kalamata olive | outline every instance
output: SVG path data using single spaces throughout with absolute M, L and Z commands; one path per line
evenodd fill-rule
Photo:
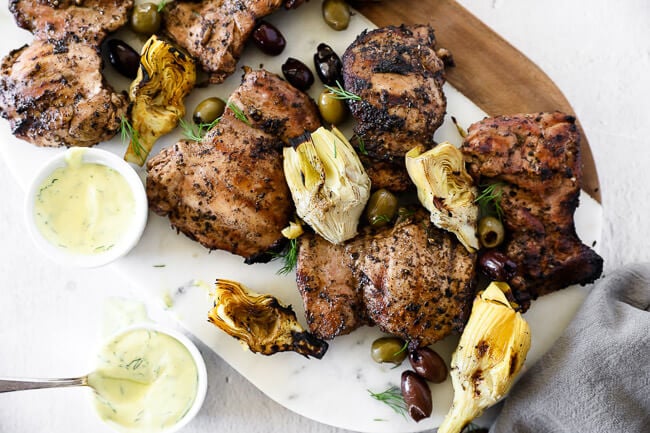
M 195 124 L 209 124 L 213 122 L 218 118 L 222 116 L 225 110 L 226 104 L 221 98 L 215 97 L 212 97 L 205 99 L 198 104 L 195 109 L 192 117 Z
M 478 224 L 478 233 L 479 239 L 482 245 L 487 248 L 493 248 L 499 246 L 503 241 L 505 236 L 505 232 L 503 224 L 499 219 L 491 216 L 487 216 L 482 218 L 481 218 Z
M 342 72 L 342 62 L 340 58 L 329 45 L 322 43 L 317 46 L 317 51 L 314 55 L 314 63 L 318 76 L 325 85 L 334 86 L 338 83 L 343 83 Z
M 407 357 L 407 351 L 404 346 L 405 345 L 405 341 L 397 337 L 383 337 L 373 341 L 371 348 L 371 355 L 374 361 L 378 363 L 392 363 L 398 365 Z
M 435 383 L 439 383 L 444 382 L 447 376 L 448 369 L 444 361 L 436 352 L 429 348 L 425 347 L 414 350 L 409 353 L 409 361 L 414 371 L 419 375 L 429 381 Z
M 424 379 L 412 371 L 403 371 L 401 378 L 401 392 L 407 407 L 409 415 L 417 422 L 430 416 L 432 412 L 432 401 L 430 388 Z
M 282 72 L 287 81 L 299 90 L 306 91 L 314 82 L 314 77 L 310 69 L 303 63 L 295 58 L 289 57 L 286 62 L 282 66 Z
M 136 5 L 133 10 L 130 23 L 133 30 L 137 33 L 147 35 L 151 35 L 155 33 L 160 29 L 161 23 L 161 16 L 158 10 L 158 5 L 149 2 Z
M 343 30 L 347 28 L 349 24 L 351 13 L 349 5 L 343 0 L 325 0 L 322 5 L 322 12 L 324 21 L 332 28 L 335 30 Z
M 369 199 L 366 209 L 366 218 L 371 225 L 379 227 L 385 225 L 393 220 L 398 208 L 398 200 L 396 196 L 387 190 L 382 188 L 374 192 Z
M 326 89 L 319 95 L 318 102 L 318 107 L 322 118 L 327 122 L 331 124 L 337 125 L 343 122 L 347 117 L 348 111 L 347 106 L 343 100 L 337 98 L 333 93 Z
M 503 253 L 497 250 L 486 250 L 479 255 L 478 266 L 479 271 L 492 280 L 506 282 L 510 280 L 515 274 L 517 270 L 517 265 L 507 256 Z
M 107 42 L 108 50 L 109 62 L 119 73 L 128 78 L 135 79 L 139 68 L 140 56 L 133 48 L 124 42 L 118 39 L 112 39 Z
M 252 40 L 259 49 L 266 54 L 271 55 L 279 55 L 284 49 L 286 45 L 286 41 L 284 37 L 278 29 L 269 23 L 263 21 L 254 29 L 252 36 Z

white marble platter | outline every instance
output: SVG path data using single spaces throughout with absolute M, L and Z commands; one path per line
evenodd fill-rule
M 282 265 L 278 262 L 247 266 L 241 258 L 222 251 L 210 252 L 172 229 L 167 219 L 150 214 L 147 228 L 138 246 L 127 256 L 111 266 L 131 281 L 150 302 L 162 302 L 183 327 L 200 339 L 268 396 L 295 412 L 323 423 L 363 432 L 413 432 L 431 429 L 438 426 L 451 404 L 452 390 L 450 381 L 432 387 L 434 409 L 432 418 L 417 423 L 396 414 L 387 406 L 372 399 L 367 390 L 378 392 L 398 383 L 401 373 L 409 363 L 395 369 L 374 363 L 369 355 L 370 343 L 381 334 L 377 329 L 367 327 L 333 340 L 323 360 L 308 360 L 293 353 L 283 353 L 268 357 L 253 354 L 245 350 L 234 340 L 207 322 L 207 311 L 213 306 L 209 296 L 210 286 L 217 277 L 239 281 L 257 292 L 273 294 L 287 304 L 292 304 L 304 325 L 304 313 L 293 275 L 281 277 L 275 273 Z M 312 57 L 319 42 L 326 42 L 341 54 L 360 31 L 375 26 L 359 14 L 354 15 L 347 31 L 335 32 L 323 23 L 320 12 L 320 1 L 313 0 L 294 11 L 280 11 L 268 19 L 280 29 L 288 41 L 286 50 L 278 57 L 265 56 L 252 45 L 247 47 L 239 66 L 263 67 L 281 75 L 280 66 L 289 56 L 297 58 L 313 68 Z M 533 341 L 526 365 L 531 365 L 547 350 L 566 326 L 584 297 L 586 288 L 573 287 L 536 300 L 525 316 L 531 325 Z M 40 149 L 13 137 L 5 120 L 0 122 L 0 153 L 24 190 L 34 171 L 62 149 Z M 598 203 L 583 192 L 577 215 L 577 231 L 586 245 L 596 245 L 601 233 L 602 211 Z M 0 7 L 0 55 L 4 55 L 30 41 L 31 35 L 15 26 L 8 10 Z M 447 84 L 448 112 L 465 126 L 484 117 L 485 113 Z M 193 107 L 206 96 L 221 96 L 224 100 L 239 83 L 241 75 L 240 70 L 222 85 L 194 90 L 186 101 L 189 121 Z M 448 140 L 460 145 L 460 138 L 449 118 L 435 136 L 438 141 Z M 433 346 L 448 362 L 458 338 L 450 337 Z M 117 89 L 127 89 L 129 82 L 106 66 L 105 76 Z M 126 147 L 116 138 L 98 146 L 121 155 Z M 153 155 L 182 136 L 179 130 L 158 141 Z M 127 32 L 116 35 L 139 49 L 143 42 Z M 317 80 L 310 93 L 315 97 L 322 90 Z M 145 170 L 137 169 L 144 179 Z M 272 430 L 282 426 L 268 426 Z

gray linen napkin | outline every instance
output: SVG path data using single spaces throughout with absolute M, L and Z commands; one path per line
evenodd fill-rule
M 557 433 L 596 432 L 621 433 L 650 432 L 650 263 L 626 267 L 598 282 L 569 326 L 551 349 L 517 383 L 504 403 L 503 409 L 489 433 Z

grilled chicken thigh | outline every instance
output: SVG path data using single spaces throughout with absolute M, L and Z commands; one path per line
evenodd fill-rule
M 233 73 L 246 41 L 252 32 L 257 20 L 273 12 L 282 6 L 283 0 L 205 0 L 200 2 L 192 1 L 175 1 L 168 4 L 163 11 L 163 29 L 164 33 L 193 56 L 210 76 L 210 83 L 217 84 L 223 82 L 229 75 Z
M 575 230 L 574 213 L 579 201 L 581 179 L 580 136 L 572 116 L 557 112 L 553 113 L 525 114 L 487 118 L 470 126 L 462 148 L 471 175 L 480 183 L 501 183 L 501 200 L 507 237 L 502 249 L 517 265 L 517 274 L 510 282 L 516 297 L 525 310 L 532 299 L 577 283 L 582 284 L 591 283 L 601 275 L 603 263 L 602 258 L 579 240 Z
M 275 75 L 264 71 L 247 70 L 241 86 L 235 91 L 223 119 L 199 142 L 183 140 L 161 152 L 148 162 L 147 192 L 150 208 L 160 215 L 169 216 L 172 225 L 192 239 L 211 249 L 223 249 L 246 258 L 247 264 L 270 259 L 269 250 L 281 248 L 284 241 L 281 230 L 287 226 L 294 209 L 290 193 L 284 177 L 281 151 L 284 139 L 291 139 L 293 131 L 302 134 L 307 126 L 316 129 L 319 125 L 317 114 L 309 111 L 314 103 L 309 97 Z M 277 128 L 271 128 L 273 133 L 266 132 L 262 126 L 267 124 L 261 119 L 276 119 Z M 251 114 L 251 101 L 258 97 L 262 102 L 255 111 L 255 120 Z M 303 115 L 294 117 L 294 111 L 302 109 Z
M 293 209 L 290 194 L 284 178 L 280 151 L 282 143 L 275 137 L 253 128 L 235 117 L 228 109 L 221 121 L 199 142 L 184 140 L 163 150 L 148 162 L 147 192 L 150 208 L 158 214 L 168 216 L 172 225 L 180 231 L 210 249 L 224 249 L 252 261 L 282 241 L 281 230 L 288 225 Z
M 382 331 L 399 336 L 411 342 L 412 347 L 425 346 L 441 339 L 452 332 L 461 330 L 465 323 L 474 294 L 474 269 L 475 255 L 471 254 L 451 235 L 434 227 L 428 220 L 425 212 L 420 211 L 411 218 L 392 227 L 377 230 L 367 227 L 354 239 L 344 244 L 334 245 L 315 235 L 302 235 L 298 257 L 297 282 L 305 306 L 306 316 L 311 332 L 321 338 L 329 339 L 348 333 L 364 324 L 376 324 Z
M 102 62 L 98 49 L 85 43 L 68 40 L 51 41 L 35 40 L 32 44 L 14 51 L 4 58 L 0 67 L 0 114 L 9 121 L 14 135 L 39 146 L 91 146 L 111 138 L 119 131 L 121 117 L 126 114 L 128 103 L 126 96 L 115 92 L 105 81 L 101 73 Z
M 74 37 L 76 41 L 84 40 L 98 46 L 107 34 L 117 30 L 125 24 L 129 13 L 133 5 L 133 0 L 9 0 L 9 8 L 19 26 L 32 32 L 36 38 L 44 40 L 49 39 L 60 40 Z
M 435 40 L 433 28 L 426 25 L 403 26 L 397 27 L 387 27 L 363 33 L 348 47 L 343 56 L 343 73 L 345 89 L 361 97 L 361 101 L 348 100 L 352 114 L 356 121 L 355 133 L 363 139 L 369 155 L 377 159 L 403 160 L 404 154 L 419 144 L 432 147 L 434 131 L 442 124 L 446 108 L 446 99 L 442 89 L 444 82 L 444 65 L 434 50 Z

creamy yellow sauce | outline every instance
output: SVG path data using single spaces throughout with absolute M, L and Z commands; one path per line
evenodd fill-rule
M 99 355 L 99 367 L 88 378 L 88 383 L 95 391 L 95 406 L 101 418 L 110 423 L 119 430 L 126 432 L 158 432 L 175 424 L 182 419 L 192 406 L 196 397 L 198 386 L 198 370 L 190 352 L 177 340 L 169 335 L 146 329 L 137 329 L 121 335 L 107 345 Z
M 125 178 L 115 170 L 100 164 L 82 162 L 84 149 L 72 149 L 69 155 L 66 166 L 58 168 L 40 185 L 35 201 L 34 211 L 36 225 L 43 236 L 51 243 L 75 253 L 88 255 L 100 253 L 111 249 L 128 229 L 135 216 L 135 201 L 133 193 Z

